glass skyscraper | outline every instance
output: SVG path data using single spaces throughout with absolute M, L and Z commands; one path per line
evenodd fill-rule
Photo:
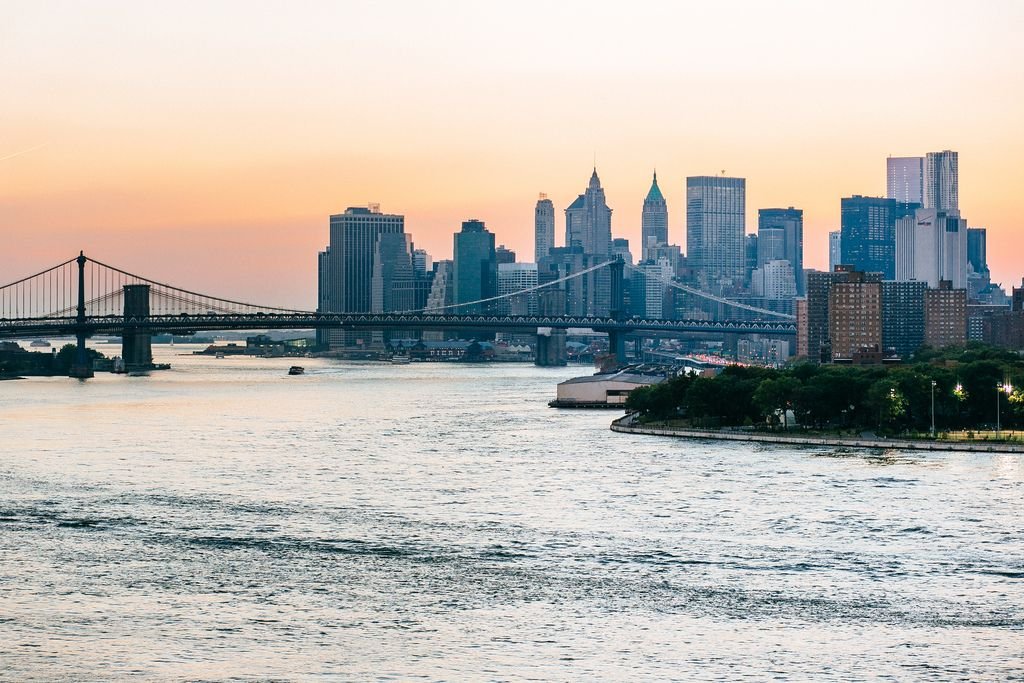
M 744 253 L 745 213 L 745 179 L 720 176 L 687 177 L 687 229 L 686 240 L 688 261 L 699 282 L 704 286 L 718 290 L 740 286 L 744 279 L 745 262 Z
M 926 155 L 924 166 L 923 199 L 923 207 L 945 211 L 959 211 L 958 194 L 958 153 L 950 150 L 939 152 L 931 152 Z
M 539 197 L 535 209 L 535 262 L 546 257 L 554 246 L 555 226 L 555 212 L 553 203 L 543 192 Z
M 842 263 L 851 266 L 858 271 L 882 273 L 883 279 L 892 280 L 895 276 L 895 243 L 896 221 L 913 213 L 919 205 L 899 202 L 891 198 L 855 196 L 841 199 L 841 247 Z
M 887 157 L 887 197 L 905 203 L 923 203 L 924 157 Z
M 454 235 L 454 278 L 453 303 L 457 304 L 471 302 L 497 296 L 497 263 L 494 234 L 487 230 L 483 222 L 471 219 L 462 223 L 462 230 Z M 484 303 L 454 309 L 459 314 L 483 313 L 489 310 Z
M 795 290 L 799 296 L 804 296 L 805 290 L 803 267 L 803 210 L 790 207 L 762 209 L 758 210 L 758 268 L 774 260 L 785 260 L 789 262 L 793 270 Z

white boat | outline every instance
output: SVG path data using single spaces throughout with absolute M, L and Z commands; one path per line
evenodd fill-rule
M 396 355 L 391 357 L 391 363 L 394 365 L 401 365 L 408 364 L 412 361 L 408 355 Z

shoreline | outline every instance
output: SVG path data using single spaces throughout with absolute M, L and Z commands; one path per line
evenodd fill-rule
M 944 451 L 995 452 L 1024 454 L 1024 444 L 969 442 L 929 441 L 904 439 L 854 438 L 819 436 L 803 436 L 768 434 L 752 432 L 748 433 L 718 430 L 706 430 L 687 428 L 654 427 L 636 426 L 632 424 L 632 414 L 613 420 L 610 426 L 612 432 L 697 439 L 739 441 L 804 446 L 831 446 L 872 449 L 894 449 Z

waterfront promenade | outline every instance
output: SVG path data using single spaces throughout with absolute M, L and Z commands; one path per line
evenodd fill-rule
M 611 422 L 611 430 L 616 432 L 695 439 L 705 439 L 810 446 L 833 446 L 855 448 L 917 450 L 1017 453 L 1024 454 L 1024 443 L 1012 443 L 988 441 L 962 441 L 895 439 L 876 437 L 804 436 L 791 433 L 766 433 L 742 430 L 711 430 L 677 427 L 641 425 L 635 422 L 635 415 L 629 414 Z

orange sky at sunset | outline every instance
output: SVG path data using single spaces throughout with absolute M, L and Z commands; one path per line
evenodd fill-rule
M 533 206 L 539 191 L 555 200 L 560 241 L 564 209 L 587 184 L 594 155 L 613 215 L 613 233 L 638 242 L 641 204 L 655 166 L 669 205 L 671 241 L 685 245 L 684 177 L 725 172 L 747 178 L 747 232 L 755 232 L 757 208 L 792 205 L 805 209 L 805 263 L 827 267 L 826 232 L 839 227 L 840 196 L 885 193 L 885 157 L 951 149 L 960 152 L 960 208 L 969 225 L 988 227 L 992 278 L 1010 287 L 1024 275 L 1024 46 L 1024 2 L 876 2 L 616 3 L 344 2 L 0 2 L 0 225 L 6 238 L 0 256 L 0 281 L 7 282 L 68 258 L 79 250 L 132 271 L 222 296 L 308 308 L 315 306 L 316 252 L 327 243 L 328 214 L 371 202 L 406 216 L 406 230 L 436 258 L 451 257 L 452 233 L 466 217 L 480 218 L 525 260 L 532 259 Z

